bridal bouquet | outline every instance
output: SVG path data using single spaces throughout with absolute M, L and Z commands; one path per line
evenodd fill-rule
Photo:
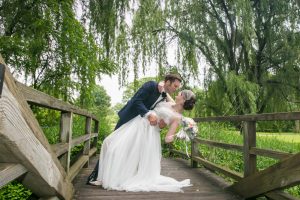
M 182 139 L 186 141 L 190 141 L 190 140 L 195 138 L 198 132 L 198 128 L 196 122 L 191 118 L 186 117 L 182 117 L 181 124 L 182 128 L 181 129 L 176 135 L 177 138 Z

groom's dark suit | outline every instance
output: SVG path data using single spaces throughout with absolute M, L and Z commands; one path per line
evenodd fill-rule
M 139 115 L 144 116 L 149 110 L 155 108 L 156 104 L 165 99 L 166 95 L 166 94 L 161 95 L 164 97 L 160 100 L 161 101 L 156 102 L 160 95 L 160 93 L 158 89 L 158 85 L 159 84 L 154 81 L 148 81 L 141 87 L 127 103 L 118 113 L 120 119 L 119 120 L 115 128 L 115 130 L 117 129 L 135 117 Z M 99 159 L 92 173 L 88 178 L 88 183 L 91 181 L 95 181 L 98 175 Z M 154 107 L 152 105 L 155 103 Z
M 143 85 L 134 95 L 127 103 L 118 113 L 120 119 L 119 120 L 115 128 L 115 130 L 138 115 L 144 116 L 150 109 L 152 105 L 156 102 L 160 95 L 160 93 L 158 89 L 158 83 L 157 83 L 153 81 L 149 81 L 144 84 Z

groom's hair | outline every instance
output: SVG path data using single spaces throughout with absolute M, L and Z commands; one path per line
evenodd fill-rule
M 180 75 L 178 74 L 169 74 L 165 76 L 165 82 L 167 82 L 169 80 L 171 83 L 175 81 L 175 80 L 179 80 L 177 81 L 182 82 L 182 79 Z

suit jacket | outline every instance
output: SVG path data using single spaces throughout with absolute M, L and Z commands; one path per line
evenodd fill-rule
M 138 115 L 144 116 L 150 109 L 150 108 L 156 101 L 159 97 L 160 93 L 158 89 L 158 85 L 159 84 L 154 81 L 148 81 L 141 87 L 127 103 L 118 113 L 120 119 L 119 120 L 115 128 L 116 129 L 118 128 Z

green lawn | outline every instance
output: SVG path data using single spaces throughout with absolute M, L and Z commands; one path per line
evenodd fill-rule
M 280 141 L 294 143 L 300 143 L 300 133 L 270 133 L 262 132 L 258 132 L 257 135 L 259 137 L 266 137 L 266 138 L 268 137 L 276 139 Z

